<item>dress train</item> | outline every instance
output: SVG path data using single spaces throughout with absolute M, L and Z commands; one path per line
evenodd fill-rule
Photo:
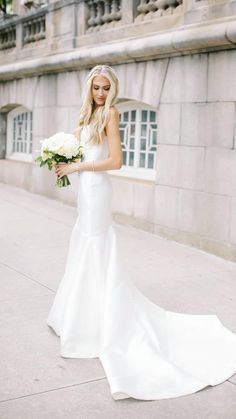
M 143 400 L 155 400 L 177 397 L 193 393 L 205 387 L 221 383 L 236 373 L 236 335 L 224 326 L 216 315 L 194 315 L 168 311 L 153 303 L 139 291 L 128 275 L 121 258 L 114 228 L 112 224 L 112 201 L 113 191 L 108 172 L 82 172 L 79 176 L 78 217 L 72 230 L 64 276 L 60 283 L 47 319 L 47 323 L 61 339 L 61 356 L 67 358 L 99 358 L 101 362 L 108 380 L 112 397 L 116 400 L 131 397 Z M 85 148 L 84 159 L 88 161 L 107 158 L 108 152 L 107 137 L 101 145 L 90 144 L 89 125 L 82 130 L 81 141 Z

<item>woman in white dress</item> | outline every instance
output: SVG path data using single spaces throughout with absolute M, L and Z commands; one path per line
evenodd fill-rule
M 109 383 L 112 397 L 116 400 L 131 397 L 144 400 L 154 400 L 172 398 L 193 393 L 203 388 L 221 383 L 236 373 L 236 335 L 224 326 L 216 315 L 194 315 L 168 311 L 152 302 L 139 291 L 125 269 L 121 258 L 114 228 L 112 224 L 112 185 L 107 170 L 120 169 L 122 164 L 122 152 L 119 131 L 119 115 L 115 105 L 118 94 L 118 79 L 112 67 L 98 65 L 91 70 L 87 78 L 85 93 L 76 132 L 81 143 L 84 147 L 84 157 L 82 162 L 55 166 L 56 175 L 61 176 L 75 172 L 79 172 L 78 217 L 72 231 L 64 275 L 60 283 L 52 306 L 48 316 L 47 323 L 61 339 L 61 356 L 67 358 L 100 358 Z

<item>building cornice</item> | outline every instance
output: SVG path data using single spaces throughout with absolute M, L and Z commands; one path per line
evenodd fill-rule
M 236 19 L 228 19 L 222 20 L 223 19 L 212 21 L 208 24 L 189 25 L 187 27 L 176 30 L 149 35 L 121 40 L 100 45 L 95 45 L 83 47 L 63 53 L 36 58 L 3 65 L 0 68 L 0 81 L 33 76 L 43 74 L 48 74 L 82 69 L 91 67 L 97 64 L 119 64 L 131 62 L 143 61 L 181 55 L 185 55 L 219 50 L 236 48 Z

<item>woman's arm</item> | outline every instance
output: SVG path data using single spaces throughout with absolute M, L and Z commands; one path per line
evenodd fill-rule
M 122 151 L 120 135 L 119 128 L 119 114 L 118 110 L 114 107 L 110 108 L 109 120 L 106 126 L 106 134 L 108 138 L 109 157 L 105 159 L 100 160 L 85 162 L 74 163 L 62 165 L 55 165 L 55 170 L 57 175 L 60 176 L 66 175 L 78 171 L 102 171 L 120 169 L 122 165 Z

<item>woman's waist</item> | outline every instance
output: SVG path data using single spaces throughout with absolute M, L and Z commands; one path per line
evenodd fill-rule
M 95 171 L 91 170 L 87 171 L 85 170 L 81 172 L 79 172 L 79 174 L 80 178 L 87 179 L 95 179 L 97 180 L 105 178 L 109 178 L 109 175 L 107 171 Z

